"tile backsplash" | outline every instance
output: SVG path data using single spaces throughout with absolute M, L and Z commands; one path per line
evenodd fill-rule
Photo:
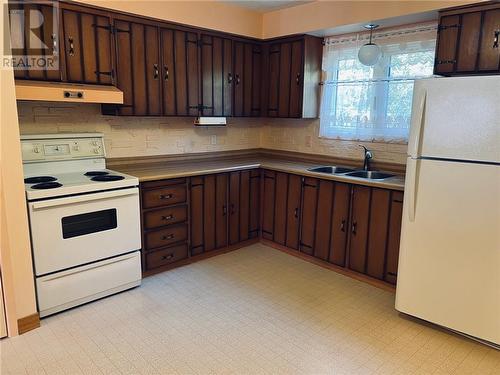
M 20 130 L 22 134 L 69 132 L 102 132 L 105 137 L 107 157 L 145 156 L 258 148 L 258 147 L 350 158 L 362 158 L 362 152 L 358 146 L 359 142 L 326 139 L 318 137 L 319 120 L 276 119 L 264 118 L 228 118 L 228 126 L 224 128 L 194 128 L 193 118 L 171 117 L 126 117 L 101 115 L 100 106 L 95 104 L 36 102 L 18 102 Z M 374 158 L 379 161 L 405 164 L 406 145 L 383 143 L 370 143 L 366 146 L 373 150 Z

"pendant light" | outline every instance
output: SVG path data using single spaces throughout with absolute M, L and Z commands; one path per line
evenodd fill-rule
M 381 56 L 381 50 L 379 46 L 372 42 L 372 36 L 373 30 L 377 28 L 380 25 L 371 24 L 363 26 L 370 31 L 369 43 L 363 45 L 360 49 L 358 53 L 358 58 L 361 63 L 366 66 L 372 66 L 377 63 Z

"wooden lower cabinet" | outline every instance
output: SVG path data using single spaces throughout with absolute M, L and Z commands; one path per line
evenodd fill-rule
M 276 177 L 276 172 L 267 170 L 262 171 L 263 187 L 263 194 L 261 208 L 262 206 L 262 236 L 264 239 L 273 240 L 274 228 L 275 197 Z
M 396 283 L 403 196 L 402 192 L 359 185 L 355 185 L 279 172 L 264 170 L 263 175 L 263 213 L 262 234 L 263 238 L 332 264 L 349 269 L 392 284 Z
M 258 236 L 260 228 L 260 217 L 259 212 L 260 204 L 260 170 L 245 170 L 236 172 L 190 177 L 190 256 L 226 247 Z
M 182 178 L 154 181 L 141 183 L 140 188 L 141 192 L 142 224 L 142 265 L 144 273 L 153 272 L 188 257 L 188 223 L 187 178 Z
M 143 267 L 145 271 L 160 269 L 178 261 L 215 250 L 226 248 L 260 236 L 285 247 L 318 259 L 392 284 L 396 284 L 403 201 L 403 192 L 380 188 L 345 183 L 268 170 L 251 169 L 230 172 L 142 183 Z

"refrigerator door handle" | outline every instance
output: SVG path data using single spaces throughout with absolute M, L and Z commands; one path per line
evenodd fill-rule
M 413 114 L 411 119 L 410 130 L 410 134 L 408 148 L 408 152 L 409 156 L 415 158 L 420 156 L 421 138 L 424 126 L 425 116 L 425 111 L 427 95 L 426 89 L 419 92 L 415 90 L 416 95 L 414 99 L 413 108 Z
M 408 196 L 408 218 L 410 222 L 414 222 L 415 218 L 416 210 L 417 181 L 418 165 L 418 160 L 409 158 L 407 163 L 406 172 L 406 178 L 405 197 Z

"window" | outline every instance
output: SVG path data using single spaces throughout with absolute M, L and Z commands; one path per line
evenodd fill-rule
M 383 52 L 380 60 L 374 67 L 362 66 L 357 57 L 359 47 L 366 42 L 366 38 L 358 36 L 327 38 L 324 50 L 323 65 L 326 80 L 324 81 L 320 122 L 320 137 L 367 141 L 399 142 L 403 143 L 407 141 L 411 112 L 414 79 L 432 76 L 433 69 L 436 26 L 431 24 L 416 26 L 410 29 L 401 29 L 375 34 L 374 42 L 381 46 Z

